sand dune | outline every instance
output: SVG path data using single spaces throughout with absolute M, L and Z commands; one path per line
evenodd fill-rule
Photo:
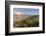
M 30 16 L 16 16 L 16 21 L 23 20 L 21 19 L 25 19 Z

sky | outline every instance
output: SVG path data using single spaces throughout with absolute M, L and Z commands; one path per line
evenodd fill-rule
M 16 14 L 16 12 L 20 12 L 21 14 L 32 15 L 39 15 L 39 9 L 31 8 L 14 8 L 13 10 L 13 14 Z

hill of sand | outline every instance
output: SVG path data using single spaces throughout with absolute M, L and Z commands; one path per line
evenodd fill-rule
M 25 19 L 30 16 L 24 15 L 20 15 L 18 16 L 14 16 L 14 21 L 19 21 L 20 20 Z

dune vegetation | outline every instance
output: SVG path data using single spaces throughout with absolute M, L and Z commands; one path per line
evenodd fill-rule
M 39 15 L 32 15 L 34 16 L 30 16 L 25 19 L 24 19 L 17 21 L 14 22 L 14 27 L 38 27 L 39 25 Z

